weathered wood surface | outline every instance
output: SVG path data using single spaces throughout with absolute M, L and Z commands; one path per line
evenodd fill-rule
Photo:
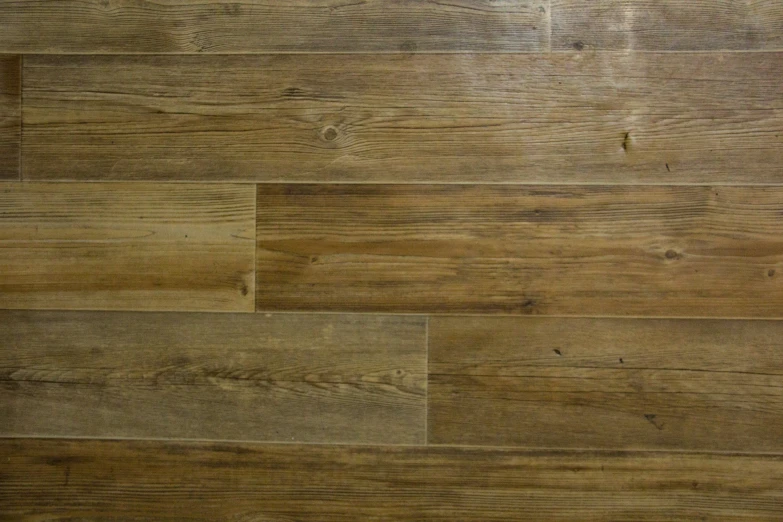
M 424 442 L 426 363 L 425 318 L 354 315 L 295 315 L 67 312 L 0 312 L 0 325 L 0 436 L 41 436 L 167 438 L 301 442 L 414 444 Z
M 21 107 L 21 57 L 0 54 L 0 181 L 7 180 L 18 180 L 20 176 Z
M 0 308 L 33 309 L 75 309 L 229 311 L 254 311 L 254 262 L 254 186 L 234 184 L 163 184 L 37 183 L 17 182 L 0 184 Z
M 783 317 L 783 187 L 566 186 L 464 185 L 259 185 L 257 212 L 257 301 L 259 310 L 311 310 L 437 313 L 492 313 L 594 316 L 739 317 Z
M 365 0 L 356 2 L 341 0 L 300 0 L 281 2 L 257 0 L 224 1 L 208 0 L 59 0 L 55 2 L 44 0 L 1 0 L 0 17 L 4 28 L 0 35 L 0 52 L 60 54 L 65 53 L 257 53 L 280 52 L 361 52 L 388 53 L 481 51 L 520 52 L 549 51 L 549 0 L 457 0 L 445 1 L 411 0 Z
M 783 452 L 783 321 L 528 318 L 492 317 L 431 317 L 429 327 L 429 442 L 438 444 L 515 445 L 544 448 L 647 449 Z
M 431 182 L 759 184 L 783 184 L 783 53 L 557 53 L 524 55 L 512 54 L 212 56 L 32 56 L 25 59 L 23 178 L 37 180 L 169 180 L 339 182 Z
M 668 453 L 534 452 L 482 449 L 289 445 L 208 444 L 116 441 L 1 440 L 0 513 L 14 520 L 67 519 L 250 520 L 364 521 L 369 520 L 499 520 L 647 520 L 776 520 L 783 509 L 783 461 L 780 456 L 757 456 Z

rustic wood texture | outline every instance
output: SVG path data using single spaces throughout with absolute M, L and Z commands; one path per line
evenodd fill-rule
M 0 36 L 0 52 L 39 53 L 130 53 L 230 52 L 391 52 L 408 53 L 418 51 L 547 51 L 549 43 L 549 0 L 460 0 L 442 1 L 412 0 L 371 0 L 361 1 L 329 0 L 298 0 L 286 2 L 271 2 L 260 0 L 225 1 L 167 0 L 160 1 L 134 0 L 33 0 L 29 1 L 1 0 L 0 16 L 4 28 Z
M 257 306 L 259 310 L 310 310 L 451 313 L 459 312 L 564 315 L 621 315 L 740 317 L 783 317 L 783 187 L 673 187 L 465 185 L 300 185 L 259 185 L 257 208 Z
M 656 449 L 783 452 L 783 321 L 672 320 L 451 317 L 430 319 L 428 441 L 438 444 L 506 445 L 551 448 Z
M 58 309 L 105 309 L 253 311 L 254 273 L 253 269 L 254 187 L 250 185 L 177 184 L 21 183 L 17 182 L 0 185 L 0 308 Z
M 18 180 L 20 176 L 21 107 L 21 57 L 0 55 L 0 181 L 7 180 Z
M 424 443 L 426 363 L 425 317 L 305 315 L 137 313 L 0 311 L 0 419 L 0 436 L 52 436 L 162 438 L 406 444 Z
M 647 50 L 691 51 L 696 50 L 783 50 L 783 4 L 776 0 L 552 0 L 552 50 L 576 49 Z
M 1 447 L 0 513 L 13 520 L 87 519 L 178 520 L 304 520 L 308 521 L 383 520 L 501 521 L 516 520 L 656 520 L 776 520 L 783 511 L 783 458 L 775 456 L 646 453 L 530 452 L 482 449 L 272 445 L 241 445 L 115 441 L 2 440 Z
M 557 53 L 525 55 L 503 54 L 243 56 L 33 56 L 25 59 L 23 178 L 39 180 L 232 180 L 321 182 L 453 182 L 750 184 L 783 183 L 783 53 Z

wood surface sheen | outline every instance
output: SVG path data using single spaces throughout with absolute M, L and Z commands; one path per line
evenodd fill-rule
M 783 317 L 783 190 L 779 187 L 685 187 L 458 185 L 259 185 L 257 208 L 257 301 L 259 310 L 311 310 L 431 313 L 491 313 L 594 316 Z
M 17 56 L 4 55 L 0 54 L 0 181 L 7 180 L 18 180 L 20 176 L 21 106 L 21 58 Z
M 174 180 L 308 182 L 433 182 L 757 184 L 783 183 L 783 53 L 559 53 L 547 54 L 325 55 L 222 56 L 30 56 L 24 60 L 24 121 L 23 178 L 35 180 Z
M 783 50 L 783 3 L 777 0 L 552 0 L 552 50 L 620 50 L 681 51 L 704 50 L 708 51 L 729 50 Z
M 770 520 L 783 520 L 783 15 L 779 0 L 0 0 L 0 520 L 233 520 L 237 521 L 498 520 Z
M 664 453 L 580 452 L 534 452 L 515 450 L 406 447 L 218 444 L 115 441 L 0 440 L 0 503 L 11 520 L 182 520 L 305 521 L 384 520 L 500 521 L 515 520 L 653 520 L 778 520 L 783 507 L 783 461 L 780 456 Z
M 0 419 L 0 436 L 52 436 L 166 438 L 398 444 L 424 443 L 426 360 L 425 318 L 380 316 L 139 313 L 54 312 L 0 311 Z
M 439 444 L 504 445 L 551 448 L 713 450 L 783 452 L 783 321 L 768 321 L 442 317 L 432 317 L 429 326 L 429 442 Z
M 220 311 L 253 311 L 254 272 L 253 267 L 254 187 L 250 185 L 224 184 L 178 184 L 22 183 L 0 184 L 0 308 L 31 309 L 106 309 Z
M 362 0 L 224 1 L 180 0 L 27 0 L 1 0 L 0 17 L 4 28 L 0 35 L 0 52 L 31 53 L 253 53 L 284 52 L 354 52 L 407 53 L 418 51 L 499 51 L 504 52 L 549 51 L 549 0 Z

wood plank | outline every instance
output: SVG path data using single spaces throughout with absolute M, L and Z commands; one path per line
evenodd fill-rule
M 458 0 L 432 2 L 425 0 L 371 0 L 356 2 L 340 0 L 298 0 L 291 2 L 268 2 L 261 0 L 224 1 L 168 0 L 161 1 L 113 0 L 35 0 L 29 1 L 1 0 L 0 17 L 4 22 L 0 40 L 0 52 L 37 53 L 136 53 L 351 52 L 482 51 L 521 52 L 547 51 L 549 41 L 549 0 Z
M 719 53 L 557 53 L 526 55 L 509 54 L 213 56 L 37 56 L 25 58 L 24 178 L 42 180 L 229 180 L 321 182 L 375 182 L 674 183 L 783 184 L 783 53 Z
M 572 49 L 653 50 L 683 51 L 702 50 L 783 50 L 783 4 L 775 0 L 701 0 L 695 1 L 673 0 L 552 0 L 552 46 L 554 50 Z
M 0 312 L 0 346 L 7 348 L 0 353 L 0 436 L 44 436 L 162 438 L 404 444 L 424 443 L 426 363 L 425 317 L 309 315 L 52 312 Z
M 783 456 L 659 453 L 526 452 L 509 450 L 409 447 L 219 444 L 124 441 L 1 440 L 0 513 L 15 520 L 118 518 L 140 520 L 279 520 L 317 521 L 376 520 L 500 521 L 517 520 L 776 520 L 783 509 Z
M 0 308 L 69 309 L 104 309 L 253 311 L 253 265 L 254 187 L 247 185 L 177 184 L 20 183 L 3 183 L 0 193 Z
M 0 180 L 19 180 L 21 175 L 20 168 L 21 112 L 21 57 L 0 55 Z
M 454 317 L 431 318 L 429 329 L 429 441 L 438 444 L 506 445 L 552 448 L 647 449 L 781 452 L 783 448 L 783 343 L 783 321 L 670 320 Z
M 600 316 L 783 317 L 783 187 L 565 186 L 471 185 L 259 185 L 257 209 L 257 301 L 259 310 L 311 310 L 440 313 L 492 313 Z

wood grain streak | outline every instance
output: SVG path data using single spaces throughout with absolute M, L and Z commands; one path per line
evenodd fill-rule
M 552 46 L 554 50 L 572 49 L 654 50 L 686 51 L 699 50 L 713 51 L 724 50 L 783 50 L 783 3 L 774 0 L 552 0 Z
M 42 180 L 230 180 L 318 182 L 397 182 L 632 183 L 783 184 L 783 70 L 783 53 L 714 53 L 558 53 L 522 55 L 514 54 L 210 56 L 36 56 L 25 59 L 24 178 Z
M 779 233 L 783 224 L 783 189 L 776 187 L 675 187 L 463 185 L 259 185 L 257 208 L 257 301 L 259 310 L 312 310 L 441 313 L 499 313 L 559 315 L 635 315 L 708 317 L 780 317 L 783 310 L 783 239 Z
M 0 184 L 0 308 L 186 310 L 253 311 L 253 271 L 254 187 L 248 185 L 174 184 L 20 183 Z
M 426 364 L 424 318 L 379 316 L 223 314 L 64 312 L 13 312 L 0 312 L 0 347 L 0 436 L 52 436 L 170 438 L 361 443 L 423 443 L 424 432 Z
M 436 317 L 429 321 L 429 441 L 436 444 L 509 445 L 554 448 L 648 449 L 780 452 L 783 448 L 783 321 L 573 319 L 539 318 Z
M 599 521 L 612 520 L 776 520 L 783 509 L 783 459 L 779 456 L 758 456 L 652 453 L 531 452 L 481 449 L 220 444 L 27 440 L 1 440 L 0 510 L 13 520 L 72 520 L 77 519 L 174 520 L 186 517 L 190 520 L 303 521 L 430 520 L 446 521 L 573 520 Z
M 0 52 L 38 53 L 190 53 L 343 52 L 490 51 L 516 52 L 547 51 L 549 38 L 549 0 L 448 0 L 438 1 L 416 0 L 301 0 L 282 2 L 255 0 L 224 1 L 168 0 L 159 1 L 137 0 L 35 0 L 29 1 L 1 0 L 0 7 L 3 30 L 0 34 Z
M 0 181 L 7 180 L 20 180 L 20 169 L 21 109 L 21 57 L 0 55 Z

